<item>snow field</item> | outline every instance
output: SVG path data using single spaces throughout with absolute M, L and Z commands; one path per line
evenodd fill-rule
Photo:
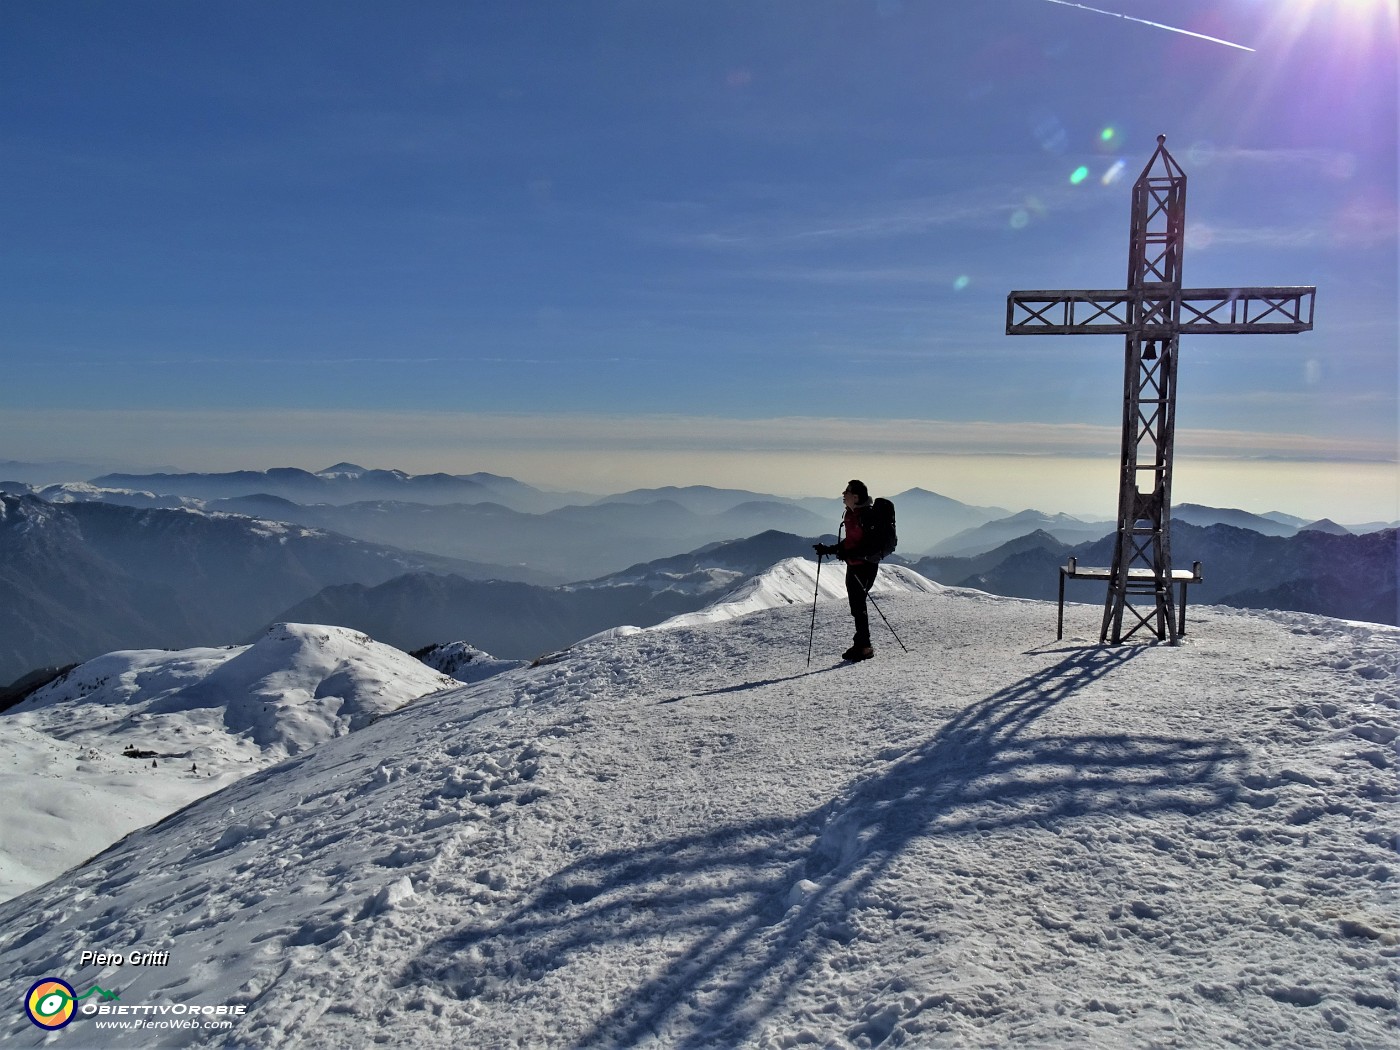
M 1383 1046 L 1397 1038 L 1396 759 L 1399 631 L 1299 615 L 1195 609 L 1185 645 L 1101 648 L 1082 637 L 1054 643 L 1051 606 L 945 589 L 880 600 L 912 654 L 902 654 L 875 619 L 876 660 L 839 666 L 851 624 L 842 606 L 819 606 L 814 665 L 805 667 L 810 605 L 593 641 L 540 665 L 433 695 L 224 789 L 0 909 L 0 965 L 25 986 L 48 974 L 120 989 L 123 1003 L 239 1003 L 249 1011 L 215 1046 L 397 1046 Z M 170 950 L 168 968 L 77 968 L 80 949 Z M 27 1045 L 43 1037 L 22 1016 L 0 1019 L 0 1033 Z M 106 1045 L 153 1045 L 136 1032 L 112 1034 Z

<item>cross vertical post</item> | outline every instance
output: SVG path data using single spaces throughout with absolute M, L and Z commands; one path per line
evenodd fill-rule
M 1182 260 L 1184 244 L 1186 175 L 1166 150 L 1164 137 L 1159 137 L 1157 150 L 1133 187 L 1128 273 L 1130 331 L 1125 335 L 1125 380 L 1116 540 L 1100 638 L 1122 641 L 1124 615 L 1132 613 L 1128 636 L 1143 626 L 1173 643 L 1177 642 L 1171 583 L 1170 504 Z
M 1182 261 L 1185 238 L 1186 175 L 1158 135 L 1157 148 L 1133 187 L 1127 290 L 1017 291 L 1008 294 L 1006 334 L 1124 334 L 1125 361 L 1117 531 L 1099 642 L 1121 643 L 1144 626 L 1160 640 L 1177 643 L 1178 629 L 1173 600 L 1170 529 L 1178 354 L 1182 332 L 1226 334 L 1294 333 L 1313 329 L 1315 286 L 1182 290 Z

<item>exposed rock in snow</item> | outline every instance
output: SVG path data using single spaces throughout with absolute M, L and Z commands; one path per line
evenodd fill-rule
M 486 652 L 464 641 L 433 645 L 410 654 L 429 667 L 462 683 L 476 683 L 498 674 L 524 666 L 528 661 L 497 659 Z

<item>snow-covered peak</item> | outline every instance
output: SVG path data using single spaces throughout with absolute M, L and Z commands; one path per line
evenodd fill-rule
M 247 735 L 265 749 L 280 749 L 290 755 L 362 727 L 419 696 L 456 684 L 452 680 L 412 661 L 405 653 L 344 627 L 280 623 L 270 628 L 262 638 L 209 673 L 192 698 L 223 707 L 226 727 L 233 732 Z
M 1010 522 L 1048 529 L 1052 527 L 1070 525 L 1086 525 L 1091 523 L 1085 520 L 1063 512 L 1048 513 L 1035 509 L 1029 509 L 998 520 L 1002 522 Z
M 352 479 L 357 478 L 368 472 L 368 468 L 349 462 L 341 462 L 322 470 L 315 472 L 318 476 L 325 478 L 339 478 Z
M 411 654 L 427 666 L 461 683 L 475 683 L 505 672 L 524 666 L 528 661 L 499 659 L 464 641 L 434 645 Z
M 0 774 L 0 798 L 35 801 L 0 817 L 0 839 L 7 847 L 0 859 L 0 894 L 7 895 L 47 879 L 105 847 L 116 838 L 248 774 L 362 727 L 422 696 L 459 684 L 402 652 L 343 627 L 279 623 L 252 645 L 180 650 L 137 650 L 110 653 L 79 665 L 0 717 L 0 768 L 27 771 L 28 776 Z M 37 838 L 46 844 L 37 855 L 20 847 Z
M 212 762 L 220 751 L 245 758 L 255 749 L 274 761 L 353 730 L 421 695 L 457 684 L 400 651 L 343 627 L 286 623 L 274 625 L 253 645 L 175 651 L 143 650 L 110 653 L 87 662 L 32 695 L 13 711 L 19 717 L 43 715 L 50 725 L 67 725 L 55 734 L 82 744 L 105 742 L 119 734 L 122 743 L 142 749 L 171 749 L 175 738 L 201 741 L 198 756 Z

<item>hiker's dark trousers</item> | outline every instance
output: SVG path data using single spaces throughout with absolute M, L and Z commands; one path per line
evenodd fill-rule
M 853 642 L 856 647 L 863 648 L 871 645 L 866 593 L 874 584 L 879 568 L 879 563 L 856 562 L 846 564 L 846 584 L 851 613 L 854 621 L 855 631 Z

